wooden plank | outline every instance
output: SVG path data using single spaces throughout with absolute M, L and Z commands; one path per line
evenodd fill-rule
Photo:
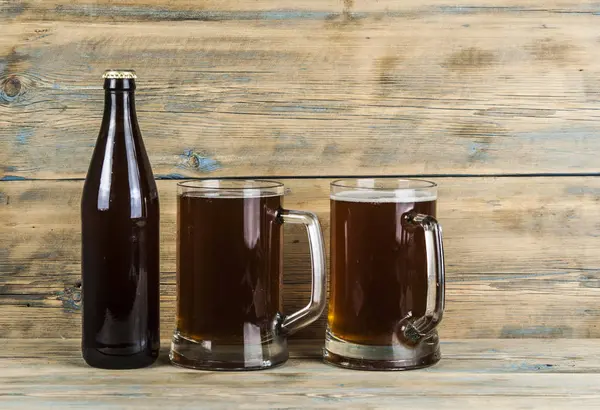
M 105 20 L 109 21 L 188 20 L 216 21 L 261 19 L 265 20 L 320 19 L 348 18 L 359 20 L 369 13 L 379 13 L 383 15 L 400 12 L 415 16 L 444 13 L 449 14 L 467 14 L 493 11 L 497 13 L 536 12 L 565 13 L 587 13 L 592 14 L 598 11 L 598 4 L 591 1 L 556 0 L 540 2 L 535 0 L 478 0 L 465 3 L 449 3 L 444 0 L 408 1 L 382 0 L 375 1 L 363 0 L 258 0 L 250 2 L 239 1 L 205 0 L 200 4 L 191 3 L 187 0 L 173 0 L 166 2 L 159 0 L 127 0 L 116 3 L 111 0 L 98 0 L 91 3 L 87 0 L 46 0 L 42 1 L 2 0 L 0 4 L 0 17 L 23 20 L 45 19 L 52 20 Z
M 88 368 L 79 355 L 79 340 L 38 340 L 2 339 L 0 343 L 0 403 L 3 408 L 52 408 L 116 406 L 120 408 L 148 408 L 194 406 L 200 405 L 204 408 L 336 408 L 395 408 L 399 406 L 448 409 L 477 408 L 572 408 L 575 402 L 578 408 L 596 408 L 600 403 L 600 362 L 596 355 L 600 342 L 596 340 L 553 340 L 549 341 L 527 340 L 460 340 L 442 344 L 443 358 L 438 365 L 421 371 L 405 372 L 364 372 L 344 370 L 324 365 L 316 357 L 291 360 L 277 369 L 257 372 L 203 372 L 179 369 L 168 365 L 165 349 L 157 364 L 150 368 L 130 371 L 111 371 Z M 301 358 L 309 345 L 300 345 Z
M 154 169 L 158 177 L 267 175 L 290 176 L 416 174 L 591 173 L 600 171 L 595 153 L 600 150 L 598 111 L 600 107 L 600 65 L 597 36 L 598 16 L 585 12 L 543 13 L 498 12 L 484 7 L 476 13 L 441 12 L 423 16 L 372 13 L 352 23 L 316 19 L 207 21 L 116 23 L 87 23 L 9 20 L 1 26 L 0 52 L 0 179 L 84 177 L 102 116 L 101 70 L 113 65 L 136 67 L 140 73 L 138 100 L 139 116 Z M 172 2 L 174 9 L 185 4 Z
M 600 177 L 482 178 L 440 178 L 439 217 L 444 226 L 447 269 L 447 310 L 441 330 L 444 339 L 463 338 L 577 338 L 600 337 L 598 299 L 600 283 L 600 255 L 597 250 L 600 214 Z M 78 279 L 80 274 L 79 235 L 79 203 L 82 181 L 45 182 L 41 181 L 0 182 L 0 313 L 0 337 L 23 338 L 52 337 L 78 337 L 80 324 Z M 175 181 L 159 181 L 162 211 L 162 336 L 166 338 L 172 333 L 175 302 Z M 309 290 L 308 277 L 309 266 L 306 238 L 299 227 L 287 227 L 285 238 L 285 311 L 290 312 L 306 304 Z M 327 239 L 329 235 L 328 179 L 295 179 L 285 181 L 288 191 L 286 207 L 316 211 L 321 218 Z M 299 334 L 300 338 L 322 339 L 325 324 L 323 319 Z

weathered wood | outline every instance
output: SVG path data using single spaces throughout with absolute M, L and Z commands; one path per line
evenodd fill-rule
M 366 372 L 343 370 L 322 364 L 318 358 L 319 344 L 293 344 L 291 350 L 293 358 L 277 369 L 257 372 L 203 372 L 180 369 L 168 365 L 165 348 L 157 364 L 149 368 L 131 371 L 110 371 L 88 368 L 80 357 L 78 340 L 12 340 L 2 339 L 0 344 L 0 405 L 4 408 L 51 408 L 116 406 L 123 408 L 197 407 L 208 408 L 340 408 L 365 409 L 402 407 L 452 409 L 475 408 L 597 408 L 600 404 L 600 362 L 597 357 L 600 342 L 596 340 L 459 340 L 442 344 L 443 359 L 438 365 L 424 370 L 408 372 Z
M 433 14 L 468 14 L 493 12 L 498 13 L 524 13 L 531 12 L 595 14 L 599 9 L 597 3 L 587 1 L 555 0 L 540 2 L 536 0 L 477 0 L 462 4 L 455 2 L 450 4 L 444 0 L 408 0 L 400 2 L 392 0 L 257 0 L 249 2 L 239 1 L 205 0 L 200 3 L 191 3 L 187 0 L 132 0 L 115 2 L 111 0 L 97 0 L 91 3 L 87 0 L 46 0 L 42 1 L 2 0 L 0 4 L 0 17 L 23 20 L 51 19 L 56 20 L 104 20 L 108 21 L 187 20 L 213 21 L 234 20 L 254 20 L 327 19 L 344 18 L 358 20 L 364 18 L 367 13 L 378 13 L 383 16 L 393 13 L 405 13 L 406 15 L 423 17 Z
M 592 177 L 530 178 L 487 178 L 437 178 L 441 188 L 437 214 L 444 226 L 448 282 L 447 287 L 447 310 L 441 330 L 443 338 L 545 338 L 560 337 L 573 338 L 600 337 L 598 299 L 600 295 L 600 254 L 597 250 L 600 221 L 600 179 Z M 82 181 L 47 182 L 39 181 L 0 182 L 0 337 L 28 338 L 45 337 L 78 337 L 80 324 L 79 309 L 79 203 Z M 159 181 L 162 211 L 162 335 L 167 338 L 172 331 L 175 300 L 175 181 Z M 285 239 L 285 308 L 288 313 L 304 305 L 308 299 L 309 262 L 305 233 L 298 227 L 287 227 Z M 286 207 L 316 211 L 320 215 L 328 239 L 329 225 L 328 179 L 295 179 L 285 181 L 289 194 L 286 198 Z M 324 319 L 301 333 L 298 337 L 323 339 Z
M 159 177 L 191 176 L 401 174 L 593 173 L 600 170 L 595 153 L 599 152 L 600 67 L 597 5 L 584 2 L 551 2 L 541 8 L 531 1 L 494 8 L 491 1 L 479 1 L 472 7 L 446 7 L 440 2 L 356 2 L 357 17 L 306 17 L 301 10 L 343 11 L 344 2 L 302 2 L 281 19 L 274 2 L 207 2 L 206 11 L 217 7 L 251 14 L 260 9 L 276 14 L 246 19 L 225 16 L 218 22 L 208 21 L 99 23 L 94 20 L 129 20 L 129 15 L 140 12 L 140 19 L 167 19 L 168 12 L 194 16 L 190 2 L 126 2 L 120 7 L 106 0 L 90 7 L 89 2 L 56 0 L 48 2 L 12 2 L 3 8 L 16 16 L 3 21 L 0 47 L 0 179 L 84 177 L 99 126 L 102 108 L 101 71 L 110 66 L 133 66 L 140 73 L 139 115 L 153 166 Z M 394 12 L 395 8 L 429 10 L 425 13 Z M 38 21 L 61 17 L 75 22 Z
M 466 4 L 437 0 L 255 0 L 187 0 L 0 0 L 0 182 L 0 197 L 0 338 L 0 360 L 0 409 L 94 407 L 317 408 L 600 408 L 599 341 L 576 338 L 599 338 L 600 257 L 597 244 L 600 222 L 600 177 L 532 178 L 477 177 L 495 174 L 598 174 L 600 69 L 598 30 L 600 6 L 587 0 L 474 0 Z M 108 66 L 131 66 L 139 71 L 138 115 L 158 179 L 204 176 L 462 175 L 466 178 L 437 178 L 442 187 L 438 213 L 445 229 L 447 265 L 447 310 L 441 330 L 443 359 L 439 365 L 423 371 L 404 373 L 367 373 L 338 370 L 319 363 L 325 318 L 292 339 L 292 361 L 273 371 L 230 374 L 185 371 L 168 366 L 166 357 L 175 309 L 175 181 L 161 181 L 162 215 L 161 335 L 165 338 L 160 362 L 149 369 L 121 373 L 87 368 L 80 357 L 79 196 L 100 121 L 103 97 L 98 76 Z M 309 296 L 306 234 L 298 227 L 285 228 L 285 312 L 300 308 Z M 291 179 L 287 207 L 316 211 L 329 232 L 327 179 Z M 70 181 L 18 181 L 38 178 L 77 179 Z

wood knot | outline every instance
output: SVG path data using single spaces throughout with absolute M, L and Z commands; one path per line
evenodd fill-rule
M 196 152 L 190 149 L 186 149 L 182 155 L 180 155 L 181 162 L 177 165 L 182 168 L 191 169 L 203 172 L 211 172 L 219 170 L 221 167 L 221 163 L 214 159 Z
M 81 290 L 76 283 L 75 287 L 65 287 L 63 291 L 59 291 L 56 299 L 61 301 L 65 312 L 73 312 L 81 310 L 82 299 Z
M 20 80 L 15 76 L 10 76 L 4 81 L 3 86 L 3 90 L 6 96 L 11 97 L 11 98 L 15 97 L 20 93 L 22 86 L 22 84 Z

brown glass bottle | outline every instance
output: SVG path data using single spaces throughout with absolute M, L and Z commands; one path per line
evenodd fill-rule
M 157 189 L 137 121 L 134 101 L 135 73 L 129 70 L 110 70 L 104 74 L 105 106 L 101 128 L 86 179 L 81 203 L 82 221 L 82 271 L 83 317 L 82 351 L 85 362 L 94 367 L 116 369 L 147 367 L 157 359 L 159 348 L 159 205 Z

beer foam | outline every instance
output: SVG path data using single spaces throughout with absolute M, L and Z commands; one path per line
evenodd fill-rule
M 357 190 L 350 190 L 339 192 L 330 196 L 331 200 L 351 202 L 374 203 L 409 203 L 433 201 L 437 200 L 437 194 L 417 189 L 404 189 L 393 191 L 380 190 L 362 189 Z

